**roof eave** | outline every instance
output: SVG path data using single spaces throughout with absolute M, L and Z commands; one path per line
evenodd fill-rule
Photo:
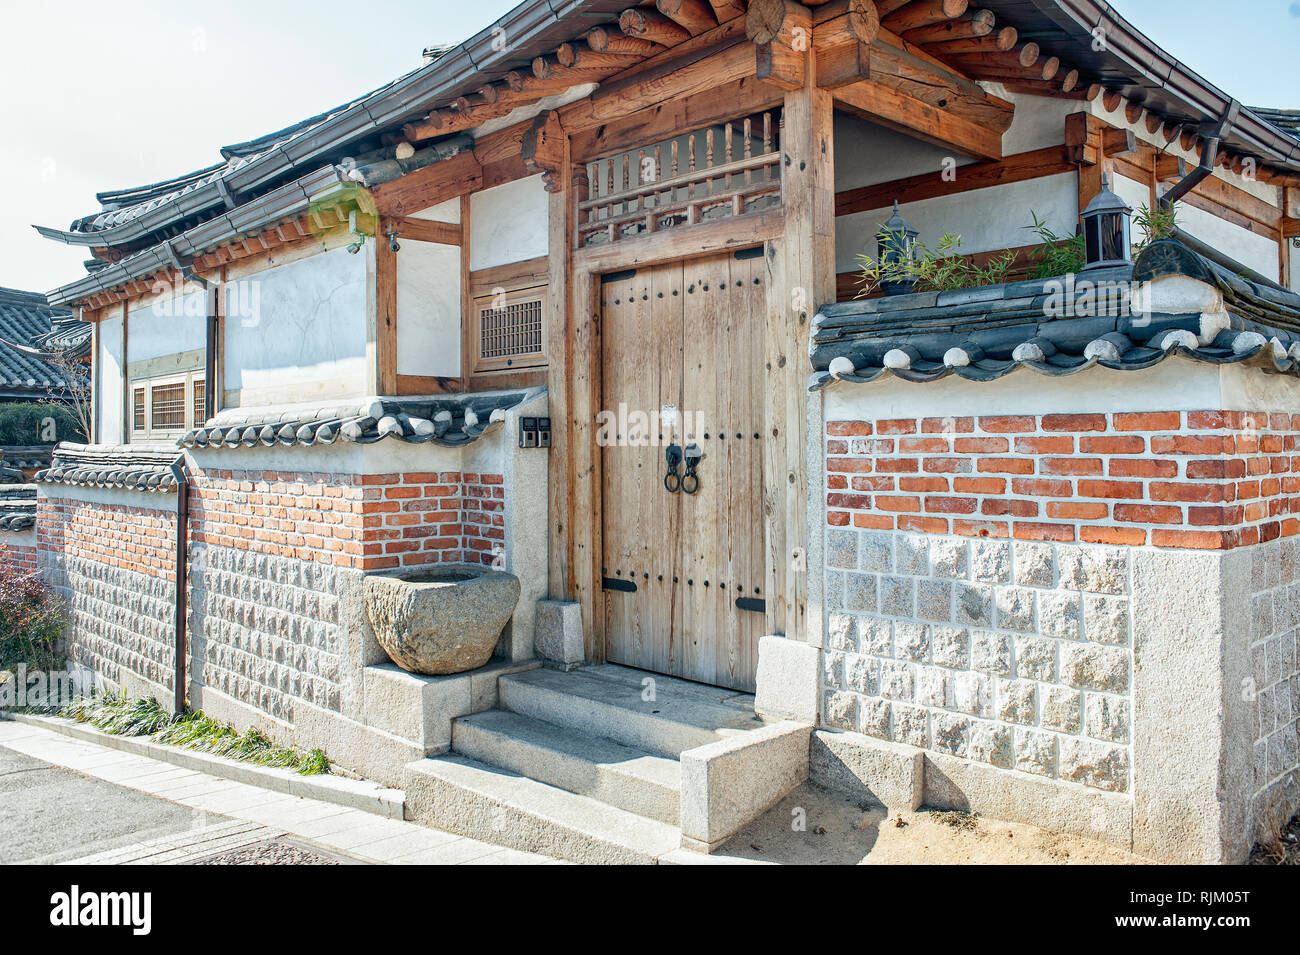
M 343 146 L 375 130 L 391 127 L 422 113 L 430 101 L 462 92 L 475 82 L 481 85 L 481 74 L 519 59 L 519 50 L 542 33 L 570 17 L 580 16 L 593 8 L 614 8 L 607 0 L 527 0 L 470 39 L 449 50 L 432 63 L 351 104 L 317 126 L 226 173 L 221 180 L 236 195 L 251 191 L 298 165 L 310 163 L 317 155 Z M 35 226 L 43 237 L 78 246 L 113 247 L 141 238 L 173 221 L 225 202 L 214 181 L 119 226 L 90 233 Z M 501 30 L 511 41 L 502 47 L 498 39 Z
M 92 295 L 108 291 L 175 264 L 173 256 L 192 257 L 273 222 L 300 215 L 307 211 L 313 198 L 322 190 L 342 180 L 337 167 L 327 166 L 263 195 L 231 211 L 199 225 L 166 242 L 142 251 L 50 292 L 47 297 L 52 304 L 63 305 L 79 302 Z

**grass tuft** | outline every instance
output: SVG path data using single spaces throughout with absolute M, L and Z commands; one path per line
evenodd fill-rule
M 60 710 L 59 715 L 84 723 L 89 723 L 113 735 L 136 736 L 155 736 L 155 741 L 261 765 L 293 769 L 303 775 L 325 774 L 330 771 L 330 760 L 319 748 L 306 754 L 278 745 L 256 727 L 240 734 L 233 726 L 196 711 L 171 718 L 153 698 L 128 699 L 125 695 L 94 695 L 75 699 Z

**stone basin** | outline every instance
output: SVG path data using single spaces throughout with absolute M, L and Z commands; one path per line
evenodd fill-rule
M 476 669 L 486 664 L 515 608 L 521 591 L 519 579 L 511 574 L 472 564 L 444 564 L 367 575 L 364 582 L 364 609 L 376 639 L 395 664 L 409 672 L 427 675 L 446 675 Z

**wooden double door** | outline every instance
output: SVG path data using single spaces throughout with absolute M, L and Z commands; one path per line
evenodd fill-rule
M 758 640 L 764 630 L 763 451 L 764 440 L 763 335 L 768 300 L 762 247 L 606 275 L 601 281 L 602 345 L 602 415 L 598 424 L 603 486 L 603 593 L 607 660 L 737 690 L 754 690 Z M 669 455 L 676 449 L 682 459 L 671 469 Z

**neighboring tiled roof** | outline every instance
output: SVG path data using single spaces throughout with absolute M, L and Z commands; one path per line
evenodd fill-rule
M 953 375 L 975 381 L 995 380 L 1023 366 L 1048 376 L 1066 376 L 1095 365 L 1122 370 L 1146 369 L 1174 355 L 1214 364 L 1249 362 L 1272 372 L 1300 375 L 1300 295 L 1249 282 L 1174 241 L 1166 240 L 1149 246 L 1133 265 L 1081 274 L 1078 282 L 1112 283 L 1120 293 L 1089 310 L 1080 284 L 1073 307 L 1056 311 L 1086 317 L 1053 317 L 1048 305 L 1059 304 L 1061 279 L 1034 280 L 942 293 L 920 293 L 824 306 L 814 320 L 810 351 L 815 371 L 810 384 L 815 391 L 836 380 L 867 383 L 888 374 L 913 382 L 935 381 Z M 1184 314 L 1132 312 L 1127 285 L 1173 274 L 1188 276 L 1220 289 L 1225 311 L 1220 325 L 1207 325 L 1199 311 Z
M 35 484 L 19 483 L 6 484 L 0 483 L 0 501 L 29 500 L 35 500 L 37 496 L 37 490 Z
M 103 204 L 101 211 L 75 220 L 68 229 L 74 233 L 94 233 L 114 229 L 214 182 L 263 154 L 286 144 L 330 117 L 351 107 L 357 99 L 341 106 L 246 142 L 221 147 L 222 162 L 172 179 L 137 187 L 98 193 L 95 198 Z
M 70 310 L 48 306 L 45 295 L 0 287 L 0 390 L 42 393 L 63 388 L 65 383 L 62 374 L 40 357 L 53 347 L 68 347 L 73 356 L 89 348 L 90 326 L 73 318 Z
M 55 447 L 51 466 L 35 475 L 36 483 L 145 491 L 170 491 L 177 483 L 172 467 L 181 460 L 181 454 L 176 447 L 151 445 L 84 445 L 64 443 Z
M 181 439 L 181 445 L 188 448 L 330 445 L 338 441 L 366 444 L 391 436 L 412 444 L 429 442 L 450 447 L 468 444 L 504 420 L 506 410 L 517 405 L 530 396 L 530 391 L 517 391 L 403 399 L 369 398 L 341 403 L 302 405 L 292 407 L 228 409 Z
M 30 528 L 35 525 L 37 504 L 35 500 L 0 500 L 0 531 L 16 531 Z
M 0 445 L 0 467 L 23 469 L 29 470 L 47 467 L 51 462 L 53 446 L 8 446 Z
M 1287 134 L 1300 139 L 1300 110 L 1263 108 L 1253 107 L 1253 111 L 1262 118 Z

